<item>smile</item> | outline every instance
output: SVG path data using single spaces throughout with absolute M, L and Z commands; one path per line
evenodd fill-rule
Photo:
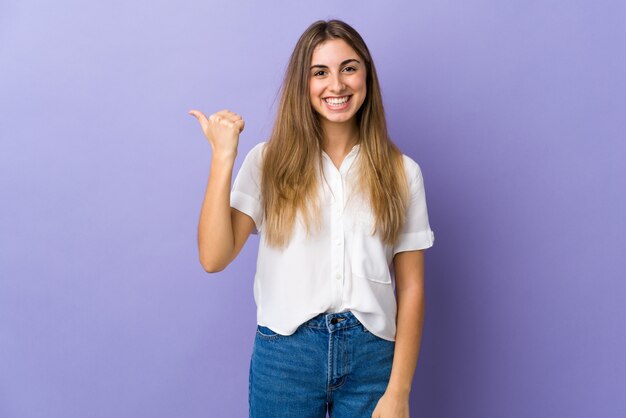
M 329 109 L 336 110 L 340 110 L 346 108 L 348 105 L 348 103 L 352 97 L 351 94 L 350 96 L 346 96 L 329 98 L 325 98 L 323 99 Z

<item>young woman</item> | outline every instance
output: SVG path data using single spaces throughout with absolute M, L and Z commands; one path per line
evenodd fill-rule
M 380 88 L 372 58 L 362 38 L 351 26 L 339 20 L 317 21 L 307 28 L 295 45 L 281 90 L 281 100 L 270 140 L 257 144 L 248 152 L 231 188 L 230 183 L 240 135 L 245 126 L 241 116 L 226 109 L 206 117 L 197 109 L 189 112 L 198 119 L 213 151 L 209 180 L 199 222 L 198 237 L 200 263 L 208 273 L 221 271 L 236 258 L 251 232 L 261 236 L 253 288 L 258 322 L 250 365 L 249 400 L 250 417 L 326 417 L 348 418 L 363 417 L 409 417 L 409 394 L 419 352 L 424 308 L 424 249 L 432 246 L 435 238 L 428 221 L 423 180 L 419 164 L 401 152 L 388 136 Z

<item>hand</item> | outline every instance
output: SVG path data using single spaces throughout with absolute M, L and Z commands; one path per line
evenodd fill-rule
M 205 136 L 211 145 L 214 154 L 227 155 L 236 155 L 237 151 L 240 133 L 243 131 L 245 124 L 241 116 L 226 109 L 213 113 L 208 119 L 201 111 L 191 109 L 188 113 L 196 118 L 200 123 Z
M 410 418 L 409 411 L 409 403 L 408 398 L 401 396 L 396 396 L 386 391 L 383 396 L 379 400 L 372 414 L 372 418 Z

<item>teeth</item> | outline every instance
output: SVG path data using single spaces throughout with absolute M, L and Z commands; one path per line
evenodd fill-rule
M 349 97 L 347 96 L 340 98 L 328 98 L 324 99 L 326 102 L 332 105 L 337 105 L 342 104 L 348 101 Z

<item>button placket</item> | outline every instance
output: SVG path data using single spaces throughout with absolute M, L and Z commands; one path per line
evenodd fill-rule
M 331 260 L 331 292 L 333 300 L 332 303 L 333 307 L 337 309 L 341 307 L 343 303 L 343 282 L 345 266 L 345 234 L 343 217 L 345 206 L 344 179 L 352 165 L 358 149 L 356 145 L 345 158 L 339 168 L 336 167 L 328 156 L 324 152 L 324 170 L 326 183 L 332 195 L 330 199 L 330 246 L 329 248 Z
M 344 231 L 342 217 L 342 210 L 344 199 L 342 179 L 340 171 L 336 169 L 333 165 L 329 171 L 331 172 L 330 176 L 331 180 L 330 183 L 334 197 L 331 201 L 331 212 L 330 216 L 331 220 L 331 245 L 329 249 L 331 253 L 332 276 L 334 284 L 332 293 L 333 297 L 333 306 L 337 308 L 341 307 L 343 292 L 344 252 L 343 248 L 344 238 Z

